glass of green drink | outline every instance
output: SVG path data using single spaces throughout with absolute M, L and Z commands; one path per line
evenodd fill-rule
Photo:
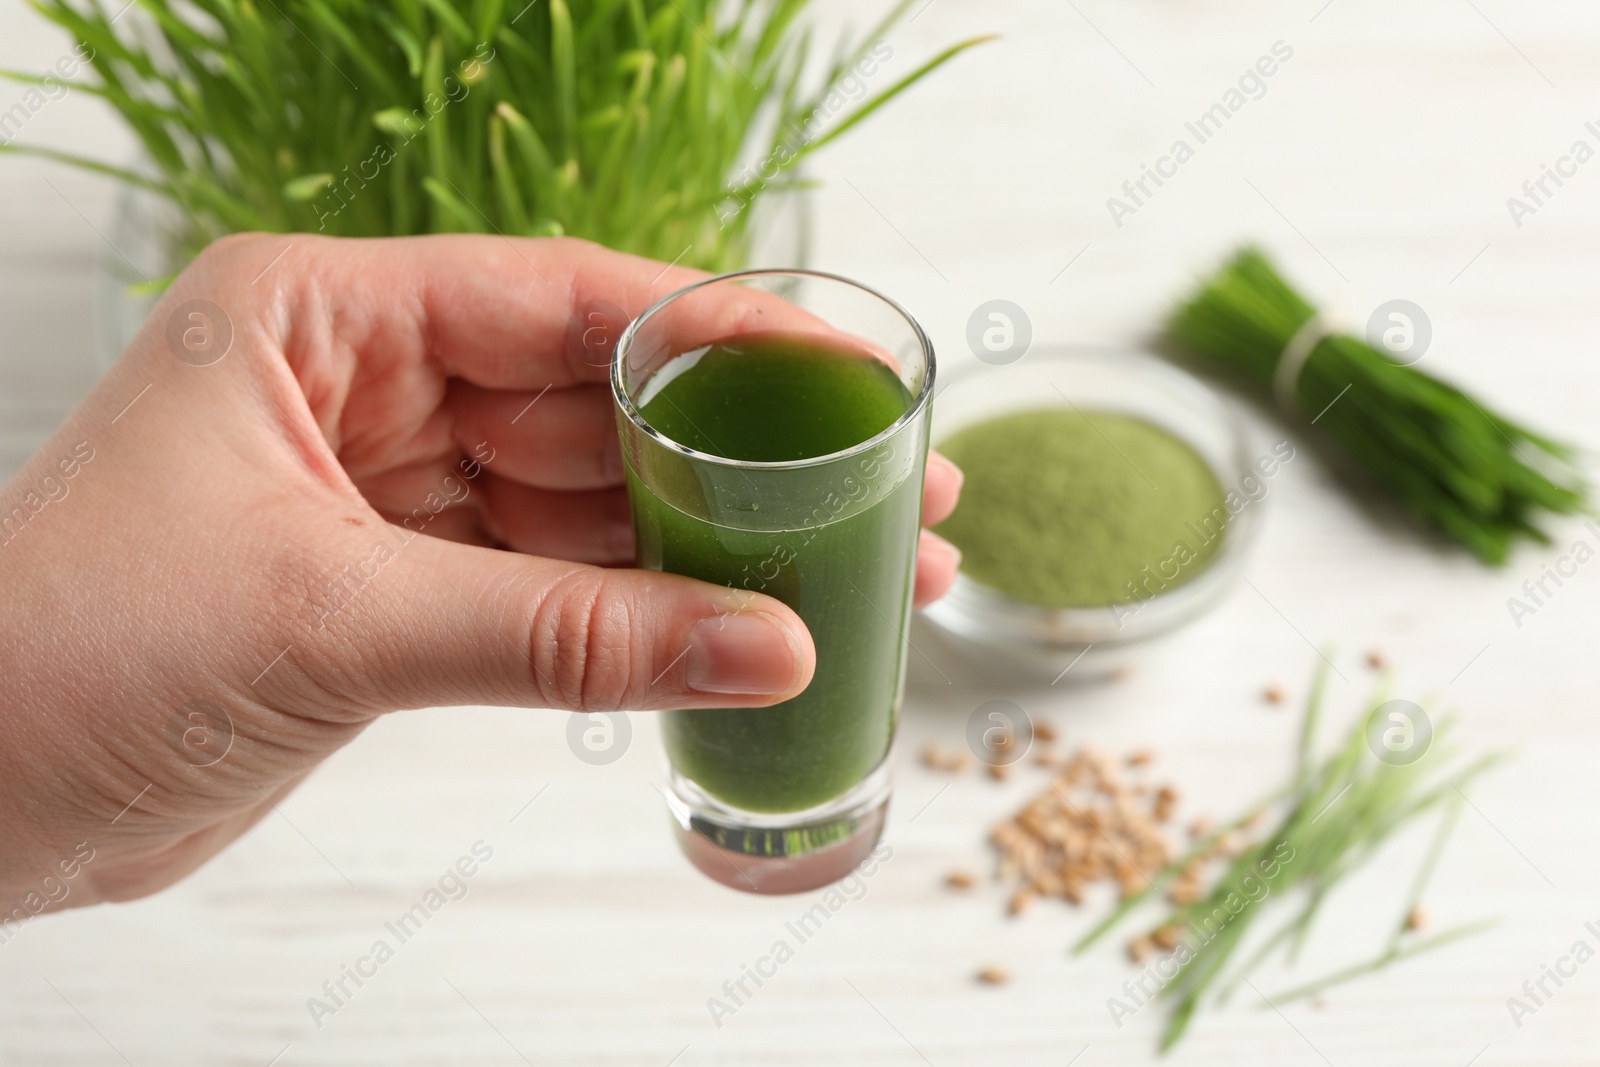
M 800 696 L 769 708 L 664 712 L 663 733 L 670 765 L 668 800 L 680 846 L 701 872 L 733 888 L 760 893 L 801 892 L 846 875 L 876 846 L 891 793 L 887 760 L 902 697 L 934 368 L 933 350 L 920 326 L 899 305 L 845 278 L 808 271 L 749 271 L 712 278 L 679 291 L 647 309 L 620 337 L 612 365 L 612 381 L 640 565 L 774 597 L 796 610 L 811 633 L 818 657 L 813 681 Z

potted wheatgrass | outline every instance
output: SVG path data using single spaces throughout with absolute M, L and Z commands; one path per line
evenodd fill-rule
M 157 290 L 206 243 L 227 233 L 249 230 L 383 237 L 448 231 L 584 237 L 620 250 L 721 272 L 746 266 L 759 202 L 803 186 L 796 164 L 979 39 L 961 41 L 895 78 L 886 34 L 904 17 L 912 0 L 897 1 L 876 25 L 821 57 L 805 0 L 748 0 L 732 5 L 705 0 L 510 0 L 134 0 L 126 6 L 86 0 L 37 0 L 36 8 L 74 37 L 94 76 L 79 86 L 113 107 L 139 142 L 142 159 L 131 167 L 13 143 L 4 148 L 47 156 L 114 176 L 172 207 L 161 237 L 164 272 L 130 280 Z M 42 84 L 45 76 L 3 71 L 11 79 Z

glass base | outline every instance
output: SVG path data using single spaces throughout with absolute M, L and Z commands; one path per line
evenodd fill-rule
M 844 877 L 872 852 L 882 833 L 892 787 L 887 759 L 863 781 L 843 795 L 818 807 L 790 813 L 754 813 L 728 807 L 675 770 L 669 774 L 670 790 L 665 793 L 674 824 L 675 835 L 684 854 L 702 873 L 721 884 L 746 892 L 770 895 L 799 893 L 823 887 Z

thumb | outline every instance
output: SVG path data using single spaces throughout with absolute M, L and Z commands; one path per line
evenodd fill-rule
M 776 599 L 668 574 L 630 569 L 608 569 L 459 544 L 396 528 L 398 547 L 389 559 L 363 568 L 367 590 L 332 620 L 345 662 L 327 662 L 329 673 L 319 684 L 371 711 L 446 705 L 483 704 L 592 710 L 767 706 L 798 695 L 812 679 L 815 655 L 810 635 L 796 613 Z

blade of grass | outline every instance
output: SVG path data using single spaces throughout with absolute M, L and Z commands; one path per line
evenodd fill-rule
M 1274 995 L 1272 1001 L 1280 1005 L 1315 995 L 1339 984 L 1382 969 L 1395 962 L 1433 950 L 1460 939 L 1491 929 L 1499 923 L 1499 919 L 1485 919 L 1473 923 L 1463 924 L 1399 948 L 1389 948 L 1367 961 L 1340 970 L 1323 977 Z
M 852 112 L 848 117 L 823 136 L 803 146 L 798 154 L 803 156 L 822 147 L 848 131 L 926 76 L 968 49 L 995 39 L 999 36 L 991 34 L 970 38 L 948 47 L 904 77 L 871 98 Z

